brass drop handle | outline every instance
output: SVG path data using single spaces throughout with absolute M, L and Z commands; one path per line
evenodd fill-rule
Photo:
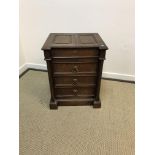
M 73 82 L 76 83 L 77 83 L 78 80 L 77 79 L 73 79 Z
M 77 89 L 73 89 L 73 92 L 76 96 L 78 92 L 78 90 Z
M 72 72 L 79 72 L 78 66 L 74 66 Z
M 73 86 L 77 85 L 77 81 L 79 81 L 77 79 L 73 79 L 73 83 L 72 84 Z

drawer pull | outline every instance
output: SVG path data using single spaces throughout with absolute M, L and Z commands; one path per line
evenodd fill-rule
M 77 81 L 79 81 L 77 79 L 73 79 L 73 81 L 72 85 L 75 86 L 77 85 Z
M 77 79 L 73 79 L 73 82 L 76 83 L 77 83 L 78 80 Z
M 77 95 L 78 91 L 77 89 L 73 89 L 74 96 L 75 95 Z
M 74 66 L 72 70 L 72 72 L 79 72 L 78 66 Z

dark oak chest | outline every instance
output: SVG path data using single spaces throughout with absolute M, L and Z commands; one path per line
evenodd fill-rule
M 99 95 L 100 93 L 100 88 L 102 72 L 103 63 L 105 59 L 106 50 L 108 49 L 106 45 L 101 38 L 97 33 L 51 33 L 48 37 L 45 43 L 42 48 L 47 64 L 48 73 L 50 86 L 51 95 L 50 108 L 55 109 L 60 105 L 93 105 L 94 108 L 101 108 L 101 103 Z

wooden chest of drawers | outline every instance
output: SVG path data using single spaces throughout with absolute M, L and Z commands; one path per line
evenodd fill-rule
M 102 70 L 103 63 L 105 59 L 106 50 L 108 49 L 107 47 L 101 38 L 97 33 L 56 33 L 51 33 L 48 37 L 42 48 L 47 64 L 48 73 L 50 86 L 51 95 L 50 108 L 55 110 L 60 105 L 93 105 L 94 108 L 100 108 L 101 104 L 100 97 L 99 98 L 101 80 Z

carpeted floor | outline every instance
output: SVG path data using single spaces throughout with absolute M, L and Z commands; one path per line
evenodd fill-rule
M 33 71 L 28 71 L 25 75 L 20 78 L 20 155 L 134 155 L 134 90 L 135 85 L 128 83 L 104 80 L 102 80 L 101 92 L 102 108 L 100 109 L 94 109 L 90 106 L 78 106 L 74 107 L 68 106 L 58 107 L 58 110 L 49 110 L 49 105 L 50 96 L 47 72 Z

